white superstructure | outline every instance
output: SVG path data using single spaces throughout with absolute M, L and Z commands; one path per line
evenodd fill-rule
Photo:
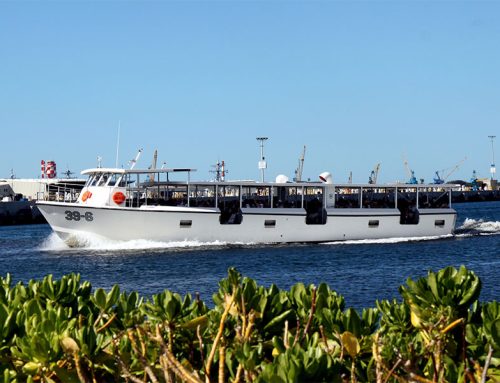
M 81 172 L 89 177 L 76 203 L 39 201 L 37 205 L 55 232 L 65 240 L 75 235 L 89 233 L 115 240 L 146 239 L 160 241 L 173 241 L 194 240 L 204 242 L 220 241 L 230 243 L 324 242 L 363 239 L 440 236 L 453 234 L 457 213 L 451 207 L 451 185 L 418 185 L 396 184 L 387 185 L 361 184 L 333 184 L 330 173 L 322 173 L 320 179 L 325 182 L 286 182 L 286 177 L 277 182 L 256 182 L 252 181 L 232 182 L 194 182 L 189 178 L 194 169 L 178 169 L 130 170 L 110 168 L 96 168 Z M 183 181 L 176 180 L 180 175 L 187 176 Z

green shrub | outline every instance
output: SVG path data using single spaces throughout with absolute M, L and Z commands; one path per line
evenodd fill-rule
M 10 274 L 0 280 L 0 382 L 214 382 L 307 382 L 500 382 L 500 306 L 497 301 L 482 303 L 478 300 L 481 288 L 480 279 L 470 270 L 449 267 L 414 281 L 410 279 L 400 289 L 402 301 L 378 301 L 375 308 L 368 308 L 359 313 L 351 308 L 345 308 L 345 300 L 325 284 L 313 285 L 296 284 L 286 291 L 272 285 L 266 288 L 230 268 L 213 297 L 213 308 L 208 308 L 204 302 L 166 290 L 145 300 L 135 292 L 125 294 L 116 285 L 108 292 L 102 289 L 92 290 L 90 283 L 81 281 L 79 275 L 69 274 L 56 281 L 50 275 L 39 281 L 13 284 Z

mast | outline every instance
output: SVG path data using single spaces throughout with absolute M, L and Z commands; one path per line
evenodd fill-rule
M 260 143 L 260 160 L 258 163 L 258 167 L 261 171 L 261 181 L 263 184 L 264 180 L 264 172 L 267 167 L 267 164 L 265 160 L 264 153 L 264 141 L 268 140 L 268 137 L 257 137 L 256 139 L 261 142 Z
M 295 178 L 295 182 L 301 182 L 302 178 L 303 169 L 305 156 L 306 146 L 304 145 L 302 153 L 299 159 L 298 166 L 295 172 L 296 177 Z
M 119 150 L 120 133 L 121 127 L 121 121 L 119 121 L 118 131 L 117 138 L 116 156 L 115 168 L 118 168 Z

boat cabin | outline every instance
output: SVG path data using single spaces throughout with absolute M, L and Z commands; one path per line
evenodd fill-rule
M 306 224 L 325 224 L 327 220 L 327 210 L 350 212 L 360 209 L 396 209 L 400 211 L 400 224 L 419 224 L 419 212 L 423 209 L 445 209 L 451 207 L 451 185 L 418 185 L 396 184 L 385 185 L 361 184 L 335 184 L 322 182 L 278 183 L 263 183 L 252 181 L 230 182 L 191 182 L 190 175 L 195 169 L 178 169 L 132 170 L 108 168 L 96 168 L 83 171 L 89 177 L 79 197 L 78 202 L 89 206 L 110 207 L 141 208 L 166 206 L 188 208 L 192 211 L 219 211 L 221 224 L 240 224 L 244 215 L 258 212 L 280 214 L 306 214 Z M 176 180 L 178 174 L 188 175 L 186 180 Z

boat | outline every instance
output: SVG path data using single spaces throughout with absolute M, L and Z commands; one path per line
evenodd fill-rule
M 274 182 L 242 181 L 191 181 L 194 168 L 146 169 L 94 168 L 81 172 L 88 178 L 76 202 L 54 201 L 38 201 L 37 205 L 55 233 L 69 244 L 82 235 L 94 235 L 108 239 L 122 241 L 140 239 L 159 241 L 188 241 L 234 243 L 316 243 L 351 240 L 431 237 L 452 235 L 454 231 L 457 213 L 451 206 L 451 185 L 367 184 L 335 184 L 329 172 L 322 173 L 317 182 L 290 182 L 286 176 L 278 176 Z

